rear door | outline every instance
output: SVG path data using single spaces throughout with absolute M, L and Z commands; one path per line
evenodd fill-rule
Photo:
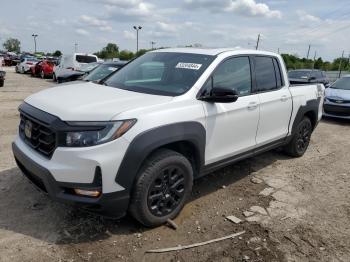
M 252 93 L 252 62 L 249 56 L 241 56 L 237 57 L 232 57 L 225 60 L 219 65 L 208 80 L 204 87 L 204 93 L 210 92 L 212 86 L 228 89 L 234 89 L 239 93 L 239 97 L 237 101 L 232 103 L 215 103 L 203 102 L 204 109 L 206 114 L 206 138 L 205 163 L 208 164 L 232 157 L 243 152 L 251 150 L 255 148 L 256 144 L 255 138 L 259 119 L 259 102 L 258 95 Z
M 281 68 L 282 68 L 277 58 L 269 56 L 255 56 L 254 60 L 256 83 L 255 92 L 259 95 L 260 109 L 260 118 L 256 138 L 257 146 L 265 145 L 285 137 L 288 133 L 288 129 L 292 108 L 292 99 L 288 84 L 284 81 Z

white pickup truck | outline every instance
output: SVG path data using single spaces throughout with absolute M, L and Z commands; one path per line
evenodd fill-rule
M 201 49 L 179 48 L 152 51 L 132 61 L 101 84 L 82 82 L 50 88 L 28 97 L 19 108 L 21 119 L 18 136 L 13 143 L 13 152 L 18 165 L 26 177 L 41 190 L 55 200 L 76 205 L 108 216 L 120 217 L 128 211 L 145 226 L 158 226 L 179 213 L 191 193 L 193 180 L 214 170 L 271 149 L 283 146 L 290 156 L 301 157 L 309 145 L 311 135 L 321 117 L 324 94 L 323 84 L 290 86 L 283 60 L 279 55 L 269 52 L 235 49 Z

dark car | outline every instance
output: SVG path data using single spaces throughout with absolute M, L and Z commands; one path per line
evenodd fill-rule
M 104 79 L 110 75 L 114 72 L 118 70 L 122 67 L 128 62 L 126 61 L 118 61 L 114 62 L 106 62 L 100 65 L 90 72 L 88 75 L 84 76 L 82 80 L 86 81 L 90 81 L 97 82 L 103 79 Z
M 57 77 L 57 82 L 60 83 L 68 82 L 77 80 L 81 80 L 84 76 L 88 74 L 99 65 L 102 63 L 96 62 L 92 62 L 94 63 L 82 64 L 79 70 L 74 70 L 66 72 L 58 76 Z
M 1 70 L 0 68 L 0 87 L 3 87 L 4 85 L 5 78 L 6 72 Z
M 291 84 L 298 84 L 317 83 L 322 83 L 325 87 L 329 87 L 329 81 L 324 71 L 319 70 L 307 69 L 301 69 L 299 70 L 292 70 L 288 72 L 288 74 L 289 80 Z

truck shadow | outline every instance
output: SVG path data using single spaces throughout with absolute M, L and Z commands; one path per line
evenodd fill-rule
M 128 215 L 120 220 L 112 220 L 58 203 L 52 201 L 36 190 L 21 174 L 18 168 L 14 168 L 0 173 L 0 230 L 6 230 L 21 234 L 50 243 L 60 244 L 79 243 L 108 239 L 112 236 L 117 235 L 121 237 L 140 232 L 145 232 L 151 230 L 161 230 L 162 227 L 154 229 L 148 229 L 142 226 Z M 275 151 L 271 151 L 256 157 L 236 163 L 199 179 L 195 181 L 193 193 L 188 205 L 200 198 L 210 194 L 236 183 L 250 175 L 253 172 L 257 172 L 267 166 L 271 165 L 278 160 L 285 160 L 289 158 Z M 244 190 L 246 194 L 257 193 L 251 184 L 244 189 L 238 188 L 237 192 Z

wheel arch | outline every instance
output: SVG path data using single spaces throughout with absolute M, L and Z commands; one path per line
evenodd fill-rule
M 184 155 L 192 164 L 195 178 L 199 174 L 201 169 L 204 165 L 204 159 L 206 135 L 204 126 L 198 122 L 180 122 L 155 128 L 145 131 L 134 138 L 130 144 L 125 154 L 116 176 L 115 181 L 127 190 L 131 192 L 135 179 L 142 165 L 146 159 L 158 149 L 165 148 L 172 150 Z
M 295 134 L 297 126 L 302 120 L 305 116 L 309 118 L 312 124 L 313 130 L 316 128 L 318 122 L 318 118 L 319 108 L 320 99 L 313 99 L 308 101 L 307 101 L 306 105 L 300 107 L 297 112 L 292 126 L 292 135 Z

